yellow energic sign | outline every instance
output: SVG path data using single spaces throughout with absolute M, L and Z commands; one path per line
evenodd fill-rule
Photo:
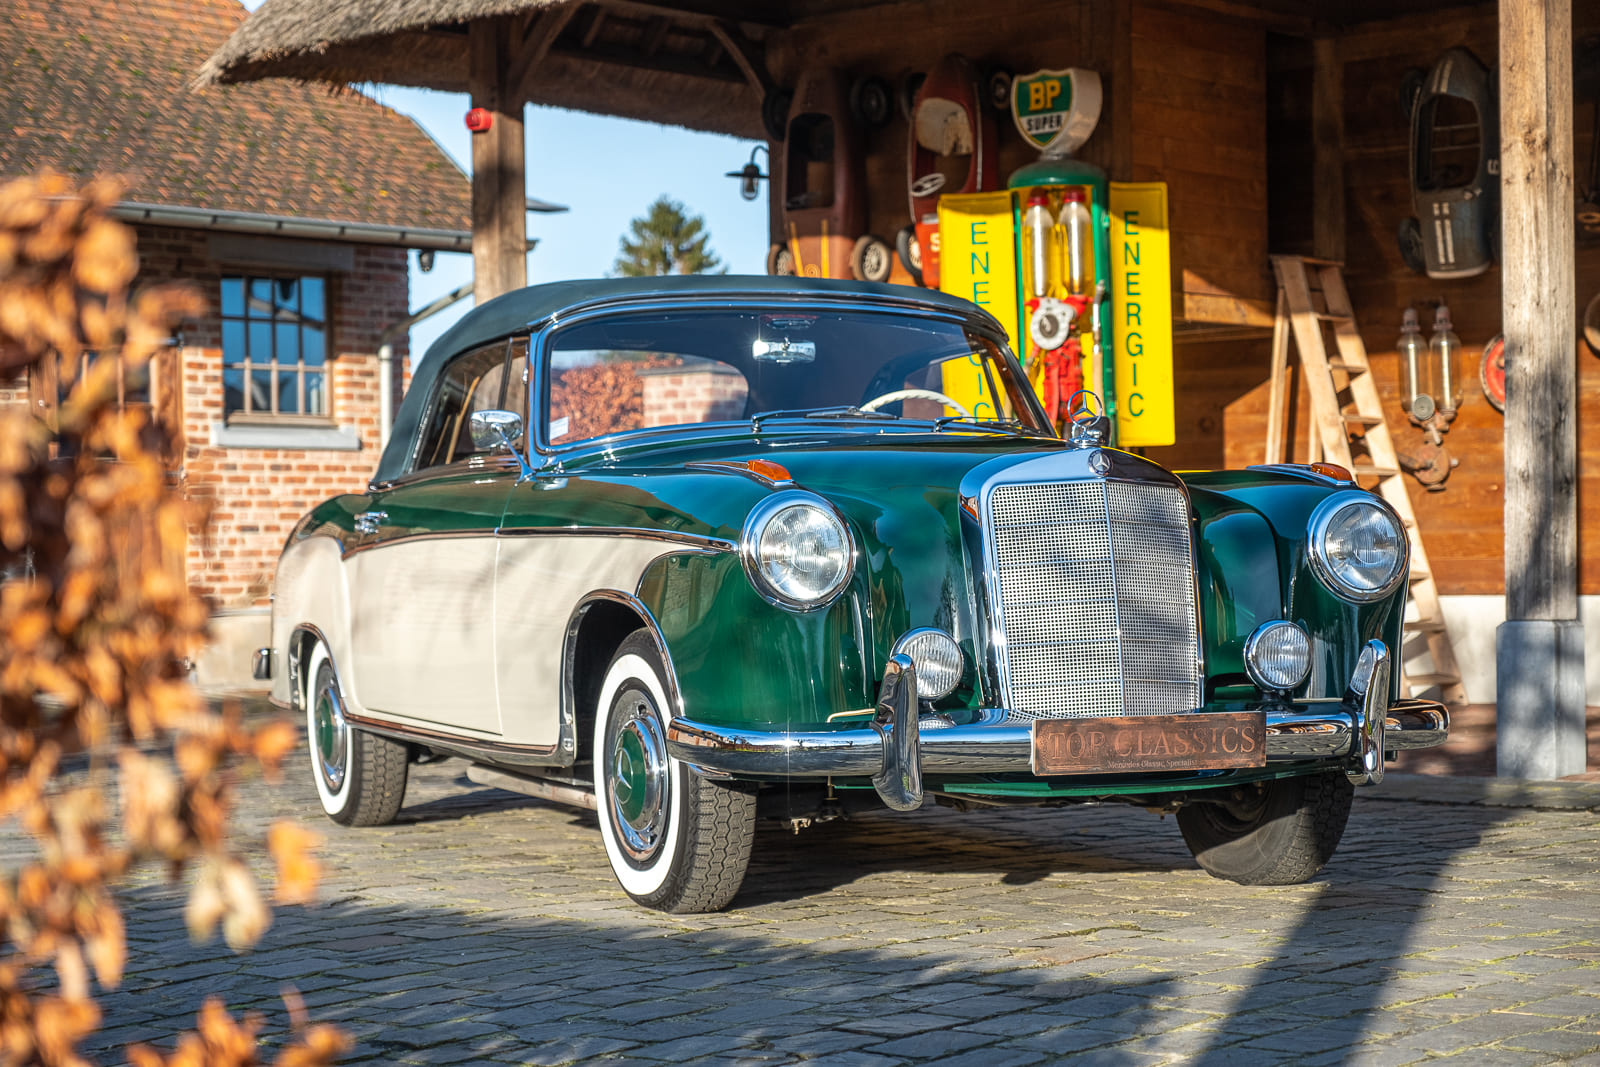
M 1114 365 L 1117 405 L 1117 444 L 1121 447 L 1172 445 L 1175 441 L 1170 256 L 1165 183 L 1115 183 L 1110 183 L 1110 255 L 1112 270 L 1112 335 L 1115 340 Z
M 938 206 L 940 225 L 940 290 L 969 300 L 994 315 L 1004 328 L 1015 352 L 1017 340 L 1017 292 L 1016 247 L 1012 198 L 1009 192 L 943 195 Z M 980 362 L 974 357 L 968 366 L 946 364 L 942 391 L 980 417 L 992 417 L 999 412 L 982 374 Z

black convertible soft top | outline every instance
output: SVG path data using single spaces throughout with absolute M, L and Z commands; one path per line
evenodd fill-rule
M 533 328 L 563 312 L 610 303 L 646 301 L 653 297 L 703 297 L 710 300 L 730 298 L 773 299 L 862 297 L 892 305 L 915 305 L 983 320 L 991 333 L 1004 336 L 1000 324 L 967 300 L 937 291 L 896 285 L 826 279 L 724 275 L 675 276 L 572 280 L 532 286 L 500 296 L 469 312 L 434 342 L 417 366 L 409 389 L 395 419 L 392 434 L 373 476 L 373 483 L 387 482 L 402 474 L 439 369 L 454 355 Z

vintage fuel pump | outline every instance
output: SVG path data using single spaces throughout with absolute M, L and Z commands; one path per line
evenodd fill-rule
M 1012 82 L 1012 109 L 1018 130 L 1042 157 L 1012 173 L 1007 183 L 1024 207 L 1022 231 L 1024 285 L 1019 316 L 1026 338 L 1025 365 L 1050 417 L 1060 425 L 1067 419 L 1069 399 L 1082 388 L 1098 394 L 1110 410 L 1114 400 L 1113 375 L 1107 371 L 1109 278 L 1109 182 L 1101 168 L 1070 157 L 1095 129 L 1101 106 L 1100 79 L 1092 70 L 1042 70 Z
M 1070 400 L 1081 388 L 1097 394 L 1113 423 L 1116 442 L 1125 446 L 1172 444 L 1170 280 L 1164 185 L 1110 183 L 1103 169 L 1071 156 L 1092 134 L 1101 111 L 1101 84 L 1096 72 L 1073 68 L 1020 75 L 1011 82 L 1011 104 L 1017 130 L 1041 157 L 1011 173 L 1004 192 L 945 195 L 938 203 L 941 256 L 939 288 L 983 306 L 1002 321 L 1047 411 L 1059 429 L 1069 420 Z M 982 381 L 946 381 L 944 392 L 973 406 L 987 404 Z

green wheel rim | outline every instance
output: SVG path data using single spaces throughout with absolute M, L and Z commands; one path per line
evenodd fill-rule
M 636 865 L 646 864 L 661 846 L 670 815 L 670 772 L 662 723 L 648 694 L 632 687 L 618 697 L 613 707 L 612 723 L 604 763 L 606 813 L 624 854 Z
M 316 766 L 323 783 L 330 792 L 336 793 L 341 789 L 346 777 L 349 745 L 349 729 L 341 699 L 331 675 L 319 685 L 313 709 L 313 738 Z

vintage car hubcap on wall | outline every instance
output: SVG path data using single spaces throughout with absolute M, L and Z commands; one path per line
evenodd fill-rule
M 610 817 L 619 841 L 629 858 L 637 862 L 647 861 L 660 844 L 668 813 L 668 766 L 664 734 L 647 697 L 637 690 L 629 690 L 620 698 L 614 737 L 606 767 Z
M 330 682 L 320 686 L 314 709 L 314 725 L 317 767 L 325 785 L 332 792 L 338 793 L 345 779 L 349 729 L 338 692 Z

